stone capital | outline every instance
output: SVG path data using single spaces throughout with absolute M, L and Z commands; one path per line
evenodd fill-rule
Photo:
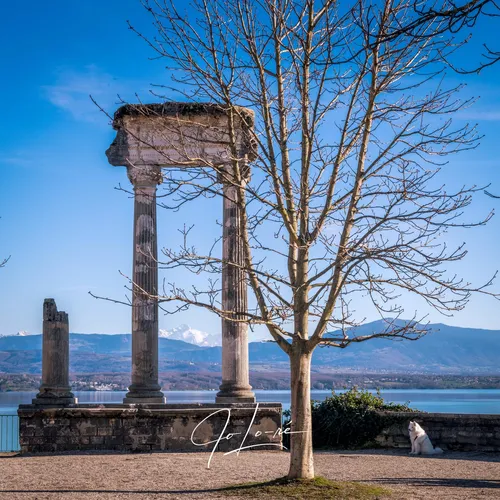
M 141 165 L 137 166 L 129 165 L 127 168 L 127 174 L 130 181 L 134 186 L 142 188 L 147 187 L 155 187 L 162 183 L 162 177 L 161 168 L 157 166 Z

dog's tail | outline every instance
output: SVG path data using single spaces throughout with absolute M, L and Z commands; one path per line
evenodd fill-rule
M 442 449 L 438 447 L 435 447 L 433 451 L 433 454 L 442 454 L 444 453 Z

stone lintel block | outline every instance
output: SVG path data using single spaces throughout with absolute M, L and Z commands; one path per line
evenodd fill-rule
M 100 436 L 112 436 L 114 433 L 112 428 L 110 427 L 102 427 L 98 426 L 97 429 L 97 435 Z
M 41 437 L 33 437 L 29 438 L 29 441 L 30 445 L 40 445 L 48 443 L 48 442 L 45 438 L 40 436 Z M 24 436 L 20 436 L 20 438 L 22 437 Z
M 54 439 L 55 444 L 60 446 L 61 445 L 67 445 L 65 444 L 72 445 L 78 445 L 80 442 L 80 437 L 76 435 L 71 435 L 73 436 L 56 436 Z
M 137 452 L 141 452 L 150 453 L 152 450 L 152 445 L 148 444 L 139 444 L 131 450 Z
M 59 434 L 59 428 L 56 426 L 44 426 L 43 429 L 43 437 L 49 440 L 52 439 L 52 440 L 56 438 Z
M 42 443 L 44 444 L 39 444 L 34 447 L 34 450 L 30 450 L 31 452 L 42 453 L 51 453 L 56 452 L 58 451 L 58 447 L 59 446 L 54 443 Z
M 78 430 L 80 435 L 85 436 L 96 436 L 97 434 L 97 427 L 93 425 L 82 425 Z
M 26 437 L 28 437 L 35 436 L 38 429 L 34 427 L 26 427 L 21 430 L 20 429 L 20 434 L 21 434 Z
M 230 149 L 229 116 L 233 118 L 234 131 L 238 158 L 248 158 L 251 162 L 256 156 L 256 143 L 252 135 L 254 120 L 254 111 L 241 107 L 228 108 L 224 105 L 213 103 L 191 103 L 170 102 L 161 104 L 126 105 L 119 108 L 114 114 L 113 127 L 117 132 L 117 136 L 106 153 L 109 163 L 115 166 L 133 166 L 138 168 L 142 165 L 165 167 L 201 166 L 208 162 L 215 166 L 230 164 L 233 156 Z
M 107 427 L 111 428 L 117 425 L 117 422 L 121 424 L 120 420 L 112 417 L 102 417 L 98 416 L 93 419 L 93 423 L 99 427 L 100 428 Z
M 105 444 L 108 445 L 115 447 L 116 446 L 122 446 L 124 441 L 123 437 L 121 436 L 110 435 L 104 437 Z
M 36 428 L 34 434 L 35 437 L 40 437 L 44 436 L 44 427 L 43 425 Z

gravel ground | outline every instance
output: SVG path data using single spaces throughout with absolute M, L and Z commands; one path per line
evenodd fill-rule
M 11 454 L 0 454 L 0 500 L 36 500 L 153 499 L 198 499 L 225 498 L 216 489 L 241 482 L 270 480 L 286 474 L 289 457 L 288 453 L 275 451 L 246 451 L 237 456 L 215 453 L 210 470 L 207 469 L 208 453 L 106 454 L 74 454 L 23 456 Z M 411 457 L 400 451 L 367 450 L 362 452 L 315 452 L 316 474 L 337 480 L 361 481 L 385 486 L 393 490 L 392 499 L 412 500 L 417 499 L 449 500 L 500 499 L 500 454 L 472 453 L 450 453 L 437 457 Z

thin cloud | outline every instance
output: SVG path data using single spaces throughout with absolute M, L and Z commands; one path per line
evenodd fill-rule
M 6 164 L 15 166 L 20 167 L 28 167 L 33 165 L 34 161 L 34 160 L 26 157 L 13 155 L 15 156 L 0 157 L 0 164 Z
M 95 289 L 99 287 L 96 285 L 76 285 L 74 286 L 62 287 L 57 290 L 60 292 L 78 292 L 82 291 L 86 293 L 91 289 Z
M 147 91 L 147 86 L 142 82 L 122 81 L 108 73 L 102 71 L 94 65 L 88 65 L 81 70 L 67 69 L 59 70 L 54 84 L 42 87 L 43 94 L 48 101 L 60 109 L 71 114 L 75 120 L 96 123 L 106 123 L 102 113 L 89 97 L 91 95 L 102 108 L 111 112 L 115 109 L 121 98 L 133 98 L 135 92 L 142 92 Z
M 500 121 L 500 110 L 474 110 L 470 110 L 457 113 L 456 118 L 464 120 L 489 121 Z

